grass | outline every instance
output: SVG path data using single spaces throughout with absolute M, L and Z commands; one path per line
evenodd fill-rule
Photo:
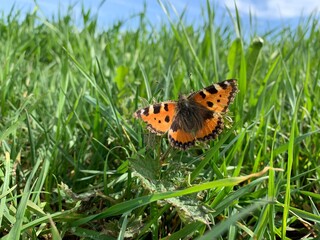
M 1 143 L 0 162 L 1 193 L 0 210 L 0 234 L 3 239 L 69 239 L 169 239 L 294 239 L 319 237 L 320 227 L 319 203 L 320 121 L 318 116 L 320 107 L 319 17 L 314 14 L 302 20 L 296 28 L 277 28 L 258 36 L 256 28 L 250 28 L 249 36 L 244 37 L 240 17 L 226 19 L 223 24 L 217 25 L 213 7 L 208 3 L 200 26 L 186 25 L 183 20 L 175 21 L 167 14 L 170 24 L 157 27 L 151 25 L 143 12 L 138 16 L 140 23 L 136 30 L 125 30 L 125 22 L 119 21 L 105 31 L 100 31 L 97 19 L 88 11 L 82 10 L 83 29 L 77 29 L 72 19 L 72 10 L 55 21 L 43 19 L 35 12 L 23 16 L 17 11 L 12 10 L 11 15 L 0 17 L 0 63 L 0 139 Z M 133 119 L 132 114 L 138 108 L 154 102 L 178 98 L 180 93 L 187 93 L 227 78 L 237 78 L 240 91 L 228 115 L 233 120 L 215 142 L 198 145 L 186 152 L 170 149 L 166 136 L 158 137 L 148 133 L 142 123 Z M 165 13 L 168 7 L 160 1 Z M 261 172 L 266 166 L 271 167 L 267 172 Z

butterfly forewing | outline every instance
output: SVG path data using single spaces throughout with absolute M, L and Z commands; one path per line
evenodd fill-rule
M 143 108 L 135 112 L 134 117 L 142 119 L 146 124 L 147 122 L 147 127 L 151 132 L 159 134 L 163 134 L 168 131 L 172 123 L 172 121 L 174 117 L 176 109 L 176 102 L 162 102 L 164 103 L 160 103 L 152 105 L 151 105 L 145 108 Z
M 229 104 L 232 103 L 237 92 L 238 92 L 237 81 L 233 79 L 229 80 L 226 80 L 222 82 L 215 84 L 214 84 L 203 89 L 190 95 L 188 98 L 191 98 L 196 102 L 215 112 L 223 112 L 227 111 Z

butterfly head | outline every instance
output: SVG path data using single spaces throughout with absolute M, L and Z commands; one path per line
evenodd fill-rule
M 179 98 L 177 105 L 178 103 L 178 109 L 185 108 L 186 108 L 190 107 L 190 103 L 187 97 L 187 96 L 181 94 L 180 93 Z

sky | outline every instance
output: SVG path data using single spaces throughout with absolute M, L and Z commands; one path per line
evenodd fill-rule
M 138 22 L 138 17 L 130 18 L 133 15 L 142 12 L 145 3 L 147 3 L 147 10 L 146 12 L 148 20 L 155 26 L 169 20 L 157 0 L 90 0 L 70 0 L 66 1 L 52 0 L 36 0 L 37 3 L 43 16 L 49 19 L 57 15 L 59 8 L 61 13 L 66 13 L 68 6 L 73 5 L 74 21 L 80 23 L 81 21 L 81 7 L 83 6 L 87 9 L 91 9 L 92 13 L 97 14 L 98 18 L 98 26 L 102 29 L 106 29 L 118 20 L 125 20 L 125 26 L 129 28 L 134 28 Z M 316 14 L 319 18 L 320 5 L 320 1 L 310 0 L 266 0 L 262 1 L 250 0 L 210 0 L 211 6 L 215 7 L 218 24 L 222 18 L 226 18 L 230 19 L 227 9 L 229 9 L 233 16 L 235 15 L 235 2 L 241 18 L 245 24 L 249 22 L 250 16 L 254 17 L 256 27 L 261 30 L 266 31 L 278 26 L 295 26 L 303 16 L 307 17 L 311 14 Z M 185 9 L 185 19 L 187 23 L 198 24 L 203 22 L 203 12 L 206 6 L 206 0 L 161 0 L 168 6 L 172 5 L 174 7 L 169 7 L 171 16 L 175 16 L 174 8 L 179 16 Z M 13 5 L 23 13 L 32 12 L 35 8 L 35 4 L 34 0 L 16 0 L 14 1 L 0 0 L 0 14 L 8 15 Z

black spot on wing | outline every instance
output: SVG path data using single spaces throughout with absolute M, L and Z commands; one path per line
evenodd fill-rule
M 161 104 L 155 104 L 157 105 L 153 105 L 153 112 L 154 114 L 158 114 L 159 113 L 161 108 Z
M 213 102 L 209 101 L 207 101 L 207 105 L 208 107 L 212 107 L 214 105 Z
M 206 94 L 202 91 L 199 92 L 199 93 L 203 99 L 206 97 Z
M 167 124 L 170 120 L 170 117 L 167 115 L 165 118 L 165 122 L 167 122 Z
M 213 111 L 209 111 L 211 110 L 204 112 L 203 111 L 202 116 L 204 120 L 210 119 L 214 117 L 213 113 L 215 112 Z
M 228 85 L 226 81 L 218 83 L 221 88 L 226 89 L 229 85 L 229 83 Z
M 167 111 L 169 110 L 168 105 L 169 104 L 164 104 L 164 110 Z
M 142 114 L 146 116 L 150 115 L 149 114 L 149 107 L 143 109 L 143 113 Z M 140 116 L 141 113 L 141 109 L 139 114 Z
M 212 85 L 210 86 L 205 88 L 205 90 L 209 92 L 211 94 L 215 94 L 219 91 L 214 87 L 216 86 Z

